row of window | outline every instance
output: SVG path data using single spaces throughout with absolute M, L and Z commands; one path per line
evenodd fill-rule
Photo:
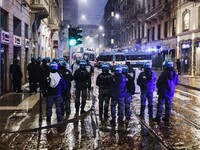
M 8 16 L 8 12 L 1 8 L 1 26 L 2 30 L 6 31 L 10 30 L 8 28 L 9 21 Z M 21 29 L 22 25 L 20 24 L 22 24 L 21 20 L 15 17 L 14 16 L 13 22 L 14 20 L 13 25 L 13 29 L 14 35 L 21 36 Z M 29 39 L 28 38 L 28 29 L 30 27 L 26 24 L 25 23 L 24 32 L 25 38 Z

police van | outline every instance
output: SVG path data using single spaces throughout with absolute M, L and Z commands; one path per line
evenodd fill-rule
M 124 53 L 122 52 L 110 51 L 112 52 L 104 52 L 100 53 L 97 59 L 97 61 L 99 64 L 104 63 L 108 63 L 112 66 L 116 64 L 125 64 L 125 59 L 126 61 Z

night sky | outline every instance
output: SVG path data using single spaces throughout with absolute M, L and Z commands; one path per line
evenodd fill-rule
M 86 24 L 99 25 L 101 20 L 104 13 L 104 8 L 106 4 L 107 0 L 79 0 L 79 24 Z M 85 19 L 81 18 L 82 14 L 84 14 L 86 18 Z

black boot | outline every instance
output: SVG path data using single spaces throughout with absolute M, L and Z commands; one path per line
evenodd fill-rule
M 153 117 L 153 106 L 149 106 L 148 110 L 149 112 L 148 111 L 149 115 L 149 119 L 152 119 Z
M 86 113 L 86 111 L 84 110 L 86 103 L 86 98 L 84 101 L 82 98 L 81 110 L 81 114 Z
M 144 118 L 144 114 L 145 108 L 144 106 L 141 106 L 139 117 L 142 118 Z

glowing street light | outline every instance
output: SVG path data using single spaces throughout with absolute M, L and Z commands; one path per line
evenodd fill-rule
M 81 19 L 85 20 L 86 19 L 86 15 L 82 14 L 81 17 Z
M 120 18 L 120 15 L 119 14 L 115 14 L 115 18 L 118 19 Z

